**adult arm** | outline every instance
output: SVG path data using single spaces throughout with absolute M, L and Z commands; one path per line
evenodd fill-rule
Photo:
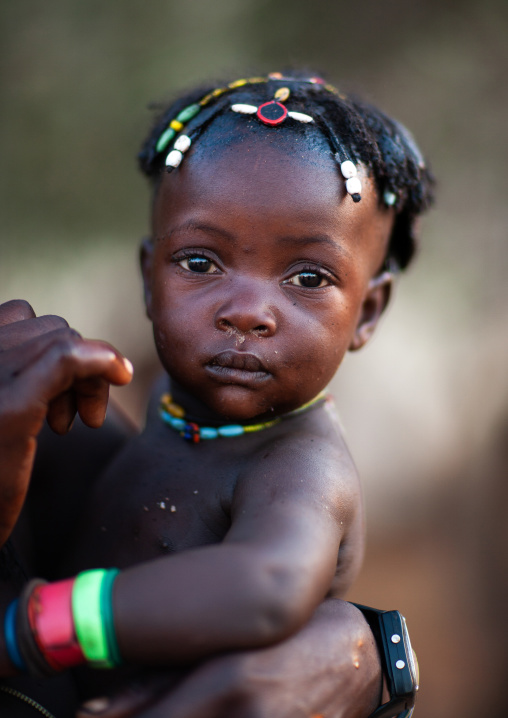
M 366 718 L 380 703 L 382 677 L 377 649 L 371 632 L 361 613 L 352 605 L 336 599 L 328 599 L 318 609 L 304 628 L 292 637 L 274 646 L 253 651 L 226 654 L 209 660 L 190 673 L 175 689 L 167 690 L 163 676 L 152 678 L 144 684 L 139 682 L 112 698 L 101 697 L 87 703 L 78 714 L 79 718 L 86 718 L 93 714 L 106 718 L 232 718 L 310 718 L 315 715 L 337 718 Z
M 77 411 L 86 426 L 99 427 L 105 418 L 109 384 L 124 384 L 131 380 L 132 369 L 116 350 L 102 342 L 84 340 L 60 318 L 51 316 L 37 317 L 28 303 L 16 300 L 0 305 L 0 465 L 2 469 L 0 480 L 0 547 L 4 544 L 14 527 L 24 503 L 30 480 L 39 433 L 46 418 L 55 432 L 63 434 L 69 430 Z

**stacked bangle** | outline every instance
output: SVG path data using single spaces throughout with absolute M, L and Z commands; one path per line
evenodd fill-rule
M 86 660 L 94 668 L 112 668 L 121 663 L 114 629 L 112 605 L 112 592 L 114 580 L 119 571 L 115 568 L 108 571 L 101 569 L 80 573 L 75 580 L 72 592 L 72 610 L 76 635 Z
M 52 583 L 48 583 L 36 579 L 27 584 L 19 598 L 11 603 L 6 612 L 4 622 L 5 645 L 10 661 L 18 670 L 27 672 L 36 677 L 45 677 L 86 662 L 94 668 L 114 668 L 122 663 L 115 633 L 112 600 L 113 584 L 118 573 L 118 569 L 100 570 L 81 572 L 76 578 Z
M 32 597 L 38 588 L 46 584 L 46 582 L 39 579 L 34 579 L 27 584 L 21 594 L 17 613 L 16 624 L 18 643 L 19 649 L 28 671 L 31 675 L 41 678 L 48 677 L 54 675 L 58 669 L 48 661 L 38 644 L 30 622 L 30 616 L 33 621 L 33 612 L 29 607 Z
M 26 671 L 27 667 L 20 652 L 16 632 L 16 622 L 19 600 L 20 599 L 16 599 L 8 606 L 4 620 L 4 633 L 6 649 L 10 660 L 17 669 L 21 671 Z
M 75 634 L 71 600 L 74 580 L 70 579 L 36 587 L 31 596 L 28 606 L 28 617 L 31 629 L 40 651 L 48 663 L 57 671 L 82 664 L 85 660 L 83 652 L 76 638 Z

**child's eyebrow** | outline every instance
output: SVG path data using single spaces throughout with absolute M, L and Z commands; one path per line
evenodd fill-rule
M 332 248 L 337 253 L 344 257 L 350 257 L 350 253 L 339 243 L 327 235 L 313 235 L 309 236 L 298 237 L 290 236 L 286 236 L 282 237 L 277 241 L 281 244 L 288 244 L 301 247 L 314 244 L 326 245 Z
M 236 237 L 225 229 L 201 222 L 197 222 L 194 220 L 190 220 L 171 229 L 171 231 L 160 238 L 161 239 L 169 239 L 174 233 L 189 231 L 198 231 L 209 234 L 220 235 L 232 243 L 236 243 Z

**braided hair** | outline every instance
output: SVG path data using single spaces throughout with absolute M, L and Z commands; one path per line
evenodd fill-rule
M 229 112 L 232 103 L 248 103 L 261 106 L 282 87 L 289 88 L 291 110 L 309 114 L 314 121 L 310 125 L 299 122 L 286 123 L 277 129 L 306 135 L 310 141 L 318 131 L 325 137 L 333 159 L 340 164 L 344 157 L 362 165 L 373 179 L 380 203 L 394 205 L 396 216 L 387 252 L 385 266 L 394 270 L 406 268 L 413 257 L 417 246 L 416 219 L 433 201 L 433 179 L 413 138 L 405 127 L 376 108 L 353 95 L 344 95 L 320 79 L 292 73 L 290 78 L 276 73 L 267 77 L 236 81 L 227 85 L 201 86 L 181 96 L 172 103 L 158 108 L 158 116 L 138 155 L 141 171 L 152 181 L 155 191 L 164 173 L 167 152 L 161 151 L 161 138 L 175 126 L 174 136 L 184 125 L 176 120 L 186 117 L 190 108 L 198 108 L 185 124 L 185 133 L 192 136 L 193 143 L 206 132 L 207 140 L 223 144 L 228 139 L 214 121 L 217 117 L 235 114 Z M 248 117 L 253 132 L 260 133 L 267 130 L 260 123 Z

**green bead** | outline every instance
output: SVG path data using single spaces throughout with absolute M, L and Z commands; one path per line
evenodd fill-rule
M 185 124 L 188 122 L 200 112 L 201 108 L 200 104 L 192 104 L 183 109 L 177 116 L 176 119 L 180 122 Z
M 168 128 L 160 137 L 158 141 L 156 146 L 156 150 L 158 153 L 163 151 L 167 146 L 171 140 L 175 137 L 176 133 L 174 129 Z

